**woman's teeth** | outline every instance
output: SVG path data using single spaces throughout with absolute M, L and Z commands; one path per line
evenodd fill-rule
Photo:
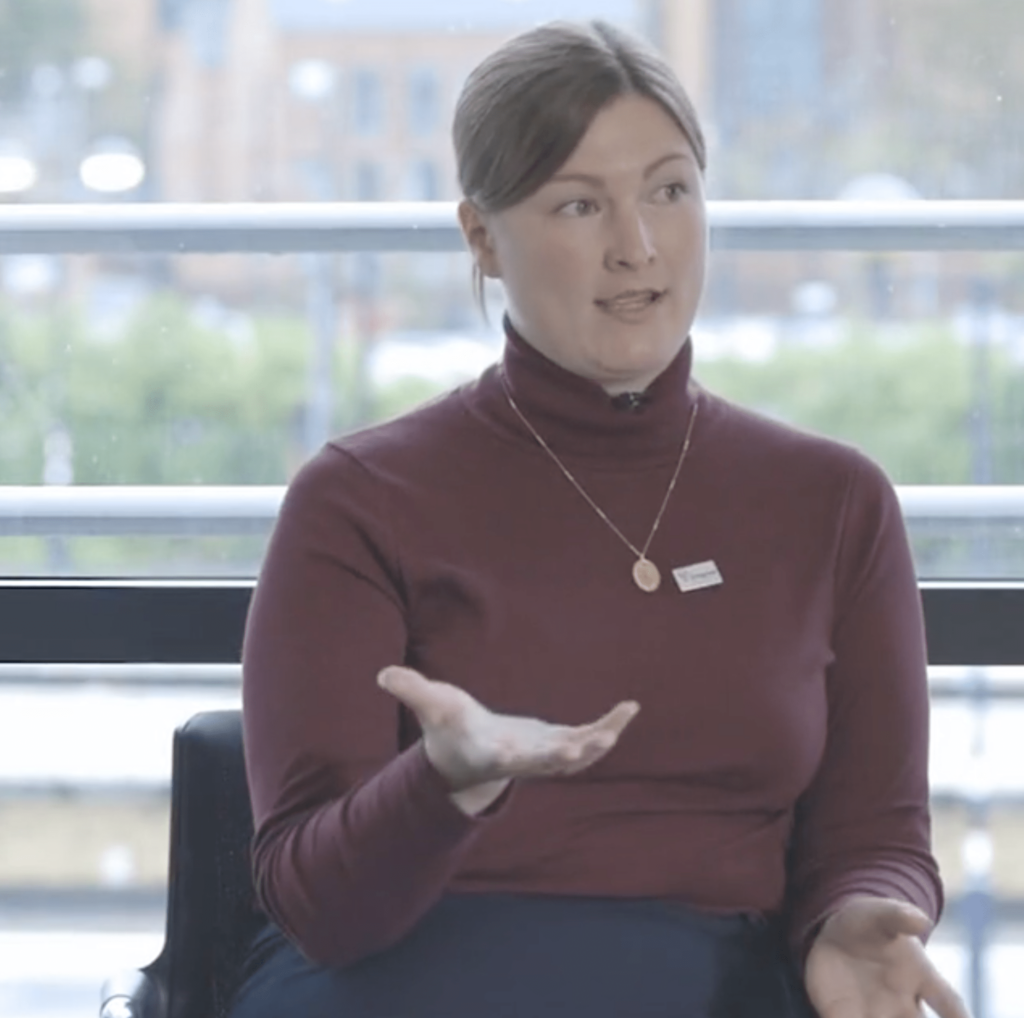
M 639 311 L 648 307 L 661 298 L 662 292 L 651 290 L 626 293 L 608 300 L 598 302 L 605 310 L 613 312 L 622 312 Z

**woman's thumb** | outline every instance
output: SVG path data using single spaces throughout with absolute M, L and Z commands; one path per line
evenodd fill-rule
M 402 666 L 387 666 L 378 673 L 377 682 L 380 687 L 414 709 L 416 703 L 425 689 L 427 681 L 418 671 Z
M 884 911 L 880 916 L 881 924 L 886 934 L 891 938 L 902 934 L 924 938 L 931 931 L 933 924 L 927 915 L 915 906 L 904 902 L 886 901 Z

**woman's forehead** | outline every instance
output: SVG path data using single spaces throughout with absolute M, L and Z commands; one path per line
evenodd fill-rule
M 698 163 L 688 138 L 674 118 L 656 101 L 640 96 L 631 95 L 618 98 L 596 114 L 577 146 L 549 181 L 554 182 L 583 176 L 604 177 L 610 172 L 627 168 L 647 176 L 663 165 L 687 163 L 697 169 Z

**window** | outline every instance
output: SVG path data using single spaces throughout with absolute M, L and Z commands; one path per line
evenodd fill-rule
M 440 90 L 436 73 L 432 68 L 416 68 L 409 74 L 407 91 L 408 97 L 408 122 L 410 133 L 416 137 L 428 137 L 438 130 L 440 120 L 439 101 Z
M 283 204 L 313 199 L 441 201 L 455 196 L 446 134 L 461 80 L 501 40 L 542 19 L 599 17 L 647 34 L 685 76 L 711 142 L 707 189 L 711 200 L 881 200 L 1015 200 L 1024 193 L 1023 0 L 390 0 L 258 0 L 264 48 L 230 0 L 3 0 L 33 16 L 0 18 L 0 210 L 88 199 L 116 222 L 122 201 L 233 203 L 268 196 Z M 453 229 L 444 249 L 267 254 L 248 236 L 256 252 L 90 251 L 18 249 L 0 224 L 0 574 L 7 582 L 194 577 L 245 585 L 259 568 L 280 488 L 325 437 L 389 417 L 473 375 L 499 354 L 500 286 L 488 284 L 491 325 L 483 324 L 473 302 L 470 261 Z M 1008 228 L 995 250 L 784 250 L 716 249 L 694 337 L 696 374 L 709 389 L 780 420 L 856 443 L 912 492 L 905 505 L 919 577 L 936 583 L 1024 582 L 1024 264 Z M 26 972 L 0 973 L 0 1000 L 26 1018 L 88 1013 L 100 980 L 122 965 L 151 961 L 160 940 L 169 726 L 200 707 L 236 705 L 238 676 L 207 670 L 183 687 L 179 670 L 134 666 L 81 673 L 0 663 L 0 823 L 18 854 L 0 851 L 0 902 L 40 888 L 60 922 L 92 922 L 74 902 L 147 899 L 150 938 L 122 962 L 108 944 L 67 948 L 46 946 Z M 965 956 L 961 920 L 976 858 L 994 896 L 988 1018 L 1024 1018 L 1018 963 L 1024 935 L 1001 917 L 1024 915 L 1023 782 L 1018 769 L 1024 660 L 1011 669 L 939 670 L 933 746 L 937 841 L 949 880 L 951 925 L 936 938 L 954 972 Z M 136 154 L 147 170 L 142 186 L 92 191 L 82 166 L 102 138 Z M 973 809 L 990 811 L 995 864 L 985 871 L 985 841 L 965 838 Z M 0 958 L 23 948 L 7 917 L 0 925 Z M 97 510 L 86 487 L 113 498 L 116 512 Z M 49 508 L 20 512 L 18 488 Z M 389 208 L 357 210 L 384 219 Z M 134 731 L 132 753 L 118 741 Z
M 385 105 L 383 85 L 380 76 L 376 71 L 363 68 L 356 71 L 353 77 L 352 88 L 353 119 L 352 124 L 353 131 L 357 136 L 364 137 L 376 136 L 383 132 L 385 120 Z
M 383 197 L 383 176 L 382 169 L 379 163 L 368 160 L 360 160 L 355 164 L 354 197 L 356 201 L 380 201 Z
M 439 199 L 439 175 L 435 162 L 426 158 L 419 158 L 413 160 L 409 167 L 407 181 L 406 194 L 409 200 L 416 201 L 434 201 Z

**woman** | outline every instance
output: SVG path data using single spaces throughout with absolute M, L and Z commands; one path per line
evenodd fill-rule
M 851 449 L 762 420 L 704 391 L 692 381 L 690 332 L 703 286 L 707 242 L 704 140 L 689 100 L 665 63 L 618 30 L 599 24 L 542 26 L 506 44 L 470 75 L 457 108 L 454 134 L 464 198 L 459 217 L 480 276 L 500 279 L 509 303 L 505 357 L 476 382 L 400 419 L 329 444 L 291 484 L 252 604 L 243 659 L 246 739 L 255 818 L 254 867 L 258 896 L 274 923 L 259 937 L 235 1017 L 292 1013 L 360 1018 L 644 1018 L 920 1015 L 923 1000 L 945 1018 L 964 1018 L 964 1007 L 926 959 L 921 943 L 941 909 L 941 886 L 928 843 L 925 656 L 918 594 L 897 501 L 880 470 Z

